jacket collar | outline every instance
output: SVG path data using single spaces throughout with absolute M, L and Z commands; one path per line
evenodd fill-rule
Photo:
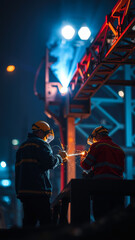
M 107 136 L 105 136 L 101 138 L 98 142 L 111 141 L 112 141 L 111 137 Z

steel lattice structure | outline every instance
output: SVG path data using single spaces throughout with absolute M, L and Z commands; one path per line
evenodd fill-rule
M 104 116 L 109 124 L 105 122 L 106 127 L 110 128 L 110 135 L 112 136 L 121 131 L 122 135 L 125 140 L 122 144 L 125 148 L 125 152 L 130 151 L 130 155 L 132 151 L 132 147 L 135 142 L 134 124 L 135 110 L 135 102 L 132 88 L 135 84 L 134 78 L 135 74 L 134 72 L 135 56 L 134 52 L 135 48 L 135 9 L 134 2 L 130 0 L 118 0 L 117 4 L 115 5 L 110 14 L 106 16 L 104 23 L 96 37 L 86 51 L 86 53 L 82 59 L 78 64 L 75 72 L 69 86 L 69 94 L 63 98 L 59 92 L 60 82 L 51 82 L 49 74 L 50 67 L 52 63 L 49 60 L 49 54 L 47 50 L 46 59 L 45 84 L 45 113 L 50 116 L 59 124 L 61 135 L 61 139 L 64 144 L 65 134 L 63 131 L 66 125 L 68 129 L 66 136 L 69 149 L 75 149 L 75 122 L 81 122 L 83 119 L 83 123 L 76 125 L 77 132 L 81 133 L 83 137 L 88 137 L 87 127 L 89 130 L 100 124 L 101 115 Z M 133 178 L 134 173 L 133 162 L 133 156 L 131 156 L 127 156 L 126 178 Z M 125 86 L 125 98 L 123 99 L 119 97 L 116 91 L 112 86 Z M 105 95 L 101 96 L 100 92 L 104 89 L 113 97 L 105 97 Z M 115 71 L 120 71 L 124 74 L 120 76 L 114 75 Z M 73 175 L 71 174 L 68 179 L 75 177 L 75 171 L 73 171 Z M 117 108 L 119 111 L 112 111 L 112 106 Z M 117 119 L 116 113 L 119 113 L 120 118 Z M 71 167 L 75 169 L 75 165 Z M 61 173 L 63 177 L 63 169 Z M 105 107 L 108 105 L 109 109 Z M 123 112 L 121 113 L 122 108 L 123 108 Z
M 124 138 L 121 142 L 121 146 L 125 152 L 127 156 L 126 157 L 126 162 L 125 177 L 129 179 L 133 179 L 135 175 L 135 168 L 133 164 L 133 157 L 135 154 L 134 146 L 135 144 L 135 95 L 131 86 L 124 87 L 125 97 L 121 98 L 113 87 L 107 86 L 103 86 L 104 89 L 110 97 L 100 97 L 96 96 L 91 99 L 91 116 L 98 116 L 95 118 L 91 119 L 91 117 L 84 121 L 78 125 L 76 125 L 76 131 L 84 137 L 86 141 L 92 129 L 96 127 L 100 124 L 106 126 L 109 130 L 109 135 L 113 137 L 115 136 L 117 142 L 117 137 L 121 134 Z M 120 72 L 124 73 L 126 79 L 129 81 L 135 78 L 135 67 L 130 65 L 126 65 L 121 67 L 119 71 Z M 116 109 L 118 113 L 118 116 L 114 116 L 116 115 L 113 109 Z M 109 110 L 106 110 L 106 105 L 109 106 Z M 116 75 L 120 75 L 117 72 Z

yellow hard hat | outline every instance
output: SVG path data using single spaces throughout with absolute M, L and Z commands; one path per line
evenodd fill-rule
M 100 127 L 95 128 L 92 133 L 91 136 L 91 137 L 95 137 L 97 134 L 98 133 L 102 133 L 103 132 L 107 134 L 108 134 L 108 129 L 102 126 L 98 126 Z
M 49 124 L 44 121 L 38 121 L 32 125 L 32 130 L 35 131 L 41 130 L 45 132 L 49 132 L 51 130 Z
M 93 141 L 93 138 L 95 138 L 97 134 L 104 133 L 107 135 L 108 135 L 109 131 L 108 133 L 108 129 L 103 126 L 98 126 L 100 127 L 95 128 L 89 137 L 88 136 L 87 142 L 90 146 L 91 145 Z
M 50 143 L 54 138 L 54 133 L 53 129 L 50 128 L 49 124 L 44 121 L 38 121 L 32 125 L 32 130 L 35 131 L 41 130 L 45 133 L 44 137 L 45 136 L 44 138 L 46 142 Z

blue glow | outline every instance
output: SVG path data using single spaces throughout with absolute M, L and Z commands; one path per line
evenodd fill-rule
M 3 179 L 2 181 L 1 179 L 1 184 L 3 187 L 7 187 L 11 186 L 11 180 L 7 179 Z
M 61 83 L 61 85 L 65 88 L 67 88 L 73 76 L 77 66 L 77 62 L 78 63 L 85 52 L 86 48 L 85 50 L 86 45 L 84 46 L 85 45 L 78 47 L 72 46 L 71 43 L 63 41 L 57 46 L 57 47 L 50 52 L 50 55 L 57 58 L 59 60 L 50 66 L 54 74 Z
M 77 67 L 77 63 L 81 60 L 83 56 L 86 52 L 86 48 L 89 46 L 93 39 L 92 40 L 92 36 L 88 41 L 83 41 L 78 38 L 73 38 L 73 40 L 71 41 L 61 38 L 61 29 L 58 29 L 57 27 L 56 31 L 59 32 L 59 39 L 57 34 L 54 36 L 53 34 L 50 38 L 47 44 L 47 46 L 49 50 L 50 58 L 51 56 L 57 59 L 57 61 L 52 64 L 51 65 L 51 69 L 56 78 L 60 81 L 61 84 L 65 89 L 68 88 L 70 82 L 73 77 L 74 74 Z
M 8 204 L 12 203 L 11 202 L 11 200 L 9 196 L 3 196 L 2 200 Z
M 1 165 L 2 168 L 6 168 L 6 162 L 5 161 L 1 161 L 0 165 Z

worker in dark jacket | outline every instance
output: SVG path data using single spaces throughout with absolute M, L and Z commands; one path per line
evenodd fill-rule
M 110 137 L 108 135 L 108 129 L 102 126 L 98 126 L 100 127 L 95 128 L 92 133 L 89 137 L 87 141 L 87 142 L 90 146 L 90 148 L 88 152 L 85 157 L 85 158 L 82 159 L 80 164 L 83 169 L 88 170 L 92 170 L 93 174 L 90 174 L 93 176 L 92 179 L 118 179 L 123 180 L 124 164 L 125 155 L 123 151 L 118 145 L 114 143 Z M 121 197 L 109 196 L 93 196 L 93 210 L 95 219 L 97 219 L 103 216 L 107 213 L 114 208 L 118 206 L 123 206 L 123 198 Z
M 41 226 L 51 223 L 50 206 L 50 197 L 52 192 L 52 188 L 51 183 L 49 179 L 49 169 L 52 169 L 56 167 L 60 164 L 66 159 L 67 155 L 65 151 L 60 151 L 55 157 L 49 144 L 54 138 L 54 131 L 50 128 L 49 124 L 43 121 L 38 121 L 32 125 L 32 133 L 28 134 L 28 138 L 19 148 L 16 155 L 15 174 L 15 182 L 17 197 L 22 201 L 24 213 L 23 226 L 26 227 L 32 226 L 36 226 L 37 222 L 39 221 Z

